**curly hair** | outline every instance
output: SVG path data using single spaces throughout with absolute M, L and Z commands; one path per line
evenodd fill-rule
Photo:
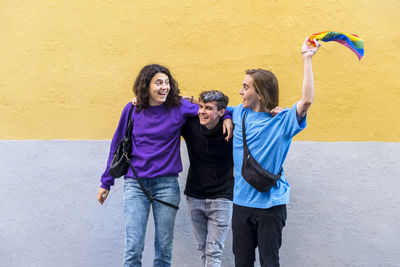
M 136 96 L 136 112 L 138 113 L 145 108 L 149 107 L 149 99 L 150 95 L 149 91 L 150 87 L 150 83 L 153 77 L 158 73 L 163 73 L 168 76 L 169 79 L 170 89 L 165 103 L 168 108 L 172 107 L 176 107 L 181 105 L 181 100 L 180 91 L 178 87 L 178 83 L 176 81 L 172 76 L 170 72 L 166 67 L 156 64 L 151 64 L 143 67 L 136 79 L 136 80 L 133 86 L 133 91 Z

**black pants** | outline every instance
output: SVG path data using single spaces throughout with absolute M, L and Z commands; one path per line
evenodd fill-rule
M 249 267 L 254 266 L 255 256 L 255 248 L 258 247 L 259 251 L 260 264 L 262 267 L 271 266 L 279 266 L 279 249 L 282 243 L 282 230 L 285 225 L 286 217 L 286 205 L 280 205 L 272 207 L 268 209 L 263 209 L 253 208 L 236 205 L 234 203 L 233 208 L 232 226 L 233 240 L 233 252 L 235 256 L 235 267 Z

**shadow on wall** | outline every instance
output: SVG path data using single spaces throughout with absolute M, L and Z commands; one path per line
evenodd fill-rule
M 121 266 L 124 246 L 124 220 L 122 202 L 123 180 L 117 180 L 105 205 L 99 205 L 96 199 L 100 176 L 105 167 L 110 141 L 0 141 L 0 154 L 1 168 L 0 185 L 3 189 L 0 195 L 0 236 L 1 266 Z M 338 143 L 294 142 L 285 164 L 286 173 L 292 189 L 291 202 L 288 206 L 288 220 L 284 232 L 281 259 L 282 266 L 399 266 L 400 234 L 400 192 L 398 160 L 400 156 L 400 143 Z M 173 261 L 173 266 L 201 266 L 200 255 L 197 249 L 186 207 L 186 201 L 183 196 L 176 222 Z M 153 222 L 150 216 L 142 266 L 151 266 L 153 258 Z M 234 266 L 233 256 L 231 250 L 231 233 L 229 233 L 225 246 L 223 266 Z M 184 143 L 182 143 L 182 155 L 184 170 L 180 177 L 181 190 L 184 186 L 188 160 Z

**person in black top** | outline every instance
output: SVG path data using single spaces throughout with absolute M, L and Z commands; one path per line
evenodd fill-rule
M 190 164 L 186 185 L 184 193 L 186 195 L 189 213 L 193 225 L 196 238 L 199 245 L 198 249 L 203 253 L 202 259 L 205 266 L 220 266 L 223 247 L 226 236 L 231 222 L 232 212 L 233 184 L 234 184 L 233 171 L 232 139 L 227 138 L 222 129 L 222 118 L 229 100 L 222 92 L 214 90 L 202 92 L 199 97 L 199 106 L 198 117 L 189 118 L 182 128 L 181 133 L 185 140 L 189 156 Z

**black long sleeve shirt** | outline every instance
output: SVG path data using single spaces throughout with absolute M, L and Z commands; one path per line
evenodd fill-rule
M 215 128 L 211 130 L 200 124 L 198 116 L 188 119 L 182 128 L 181 133 L 185 140 L 189 156 L 190 164 L 185 190 L 185 195 L 196 198 L 204 199 L 227 198 L 233 200 L 233 185 L 234 184 L 233 171 L 232 138 L 227 142 L 224 138 L 227 136 L 222 134 L 222 118 Z

